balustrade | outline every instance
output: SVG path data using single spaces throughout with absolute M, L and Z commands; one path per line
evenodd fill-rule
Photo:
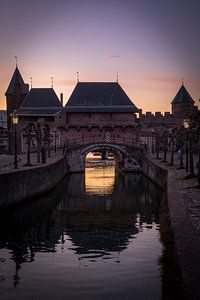
M 69 148 L 85 145 L 97 143 L 111 144 L 115 144 L 135 146 L 141 146 L 140 142 L 139 144 L 136 138 L 117 137 L 110 137 L 110 140 L 108 141 L 103 137 L 95 136 L 91 136 L 93 137 L 83 137 L 79 139 L 67 139 L 66 142 L 66 147 Z

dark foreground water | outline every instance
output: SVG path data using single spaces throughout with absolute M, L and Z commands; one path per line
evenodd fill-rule
M 140 174 L 128 174 L 120 176 L 116 179 L 112 168 L 100 168 L 96 170 L 88 169 L 86 179 L 80 173 L 69 176 L 54 190 L 40 199 L 6 214 L 1 215 L 0 226 L 0 299 L 78 299 L 95 300 L 130 299 L 139 300 L 143 299 L 147 300 L 166 299 L 163 295 L 163 286 L 167 289 L 167 283 L 163 282 L 164 264 L 161 259 L 165 250 L 160 241 L 159 220 L 159 209 L 162 193 L 151 182 Z

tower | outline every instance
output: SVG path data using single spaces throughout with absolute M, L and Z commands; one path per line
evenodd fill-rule
M 12 124 L 11 115 L 15 109 L 17 110 L 20 106 L 24 98 L 28 93 L 29 92 L 29 88 L 28 84 L 25 84 L 17 66 L 16 64 L 16 68 L 14 72 L 11 80 L 7 90 L 5 94 L 6 98 L 7 114 L 7 118 L 8 136 L 9 152 L 12 152 Z
M 171 103 L 172 107 L 172 114 L 176 117 L 181 118 L 185 118 L 189 114 L 195 109 L 194 103 L 195 103 L 191 96 L 185 87 L 183 83 L 182 84 L 180 88 L 175 97 Z

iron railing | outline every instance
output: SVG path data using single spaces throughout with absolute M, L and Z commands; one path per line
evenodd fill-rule
M 80 146 L 93 144 L 97 143 L 106 144 L 122 145 L 126 146 L 130 146 L 141 147 L 142 145 L 138 140 L 137 138 L 116 137 L 111 137 L 106 139 L 105 137 L 93 136 L 91 137 L 85 137 L 78 139 L 67 139 L 65 142 L 65 146 L 63 146 L 67 149 L 69 149 Z

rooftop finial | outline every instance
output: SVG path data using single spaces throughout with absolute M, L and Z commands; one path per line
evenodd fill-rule
M 18 65 L 18 58 L 19 57 L 15 56 L 16 68 Z
M 54 84 L 53 78 L 52 76 L 51 79 L 51 88 L 53 88 L 53 82 Z
M 31 87 L 32 89 L 32 77 L 30 77 L 30 81 Z
M 119 80 L 119 75 L 117 71 L 116 80 L 117 84 Z
M 182 85 L 184 85 L 184 78 L 182 76 Z
M 77 82 L 79 82 L 79 72 L 78 71 L 76 72 L 77 76 Z

